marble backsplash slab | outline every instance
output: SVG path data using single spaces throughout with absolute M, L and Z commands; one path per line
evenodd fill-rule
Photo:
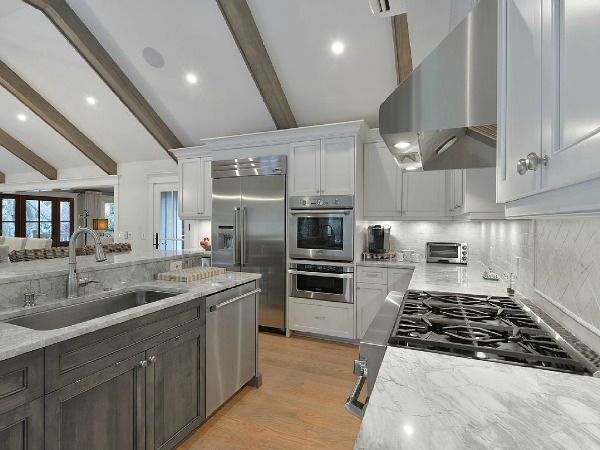
M 80 295 L 95 293 L 123 288 L 136 283 L 153 281 L 156 273 L 170 271 L 170 260 L 162 260 L 148 261 L 130 265 L 117 267 L 102 266 L 97 271 L 90 267 L 80 274 L 80 278 L 87 278 L 98 282 L 80 288 Z M 0 310 L 7 310 L 22 307 L 25 293 L 34 293 L 37 305 L 49 304 L 59 300 L 64 300 L 66 296 L 66 287 L 67 275 L 46 275 L 42 274 L 34 279 L 2 284 L 0 292 Z M 192 267 L 201 265 L 201 256 L 186 256 L 182 258 L 184 268 Z

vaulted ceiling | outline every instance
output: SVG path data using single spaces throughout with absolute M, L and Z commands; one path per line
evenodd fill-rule
M 226 21 L 217 0 L 66 0 L 67 4 L 122 72 L 173 138 L 169 142 L 179 142 L 183 146 L 199 145 L 205 138 L 273 130 L 281 126 L 265 103 L 265 91 L 258 88 L 260 75 L 251 72 L 233 35 L 235 24 Z M 100 152 L 105 160 L 117 163 L 166 159 L 171 145 L 158 139 L 139 118 L 85 59 L 42 11 L 20 0 L 1 0 L 0 5 L 0 60 L 54 110 L 41 118 L 14 95 L 0 71 L 0 129 L 58 171 L 58 178 L 68 177 L 77 168 L 86 167 L 86 175 L 102 175 L 111 169 L 97 167 L 92 160 Z M 378 127 L 378 106 L 396 86 L 396 66 L 391 20 L 372 16 L 368 0 L 246 0 L 294 121 L 300 126 L 365 119 L 370 127 Z M 414 67 L 418 64 L 466 13 L 476 0 L 406 0 Z M 44 175 L 2 146 L 0 139 L 0 171 L 10 181 L 45 179 Z M 87 139 L 85 146 L 78 144 L 68 133 L 68 122 Z M 331 52 L 333 41 L 343 41 L 346 50 L 339 56 Z M 35 4 L 60 4 L 63 0 L 27 0 Z M 190 73 L 198 79 L 194 85 L 185 79 Z

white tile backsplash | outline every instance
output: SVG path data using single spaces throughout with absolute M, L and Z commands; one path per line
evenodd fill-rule
M 600 351 L 600 218 L 568 218 L 561 219 L 512 220 L 508 221 L 485 221 L 481 222 L 482 261 L 500 274 L 507 271 L 518 272 L 517 290 L 531 299 L 577 336 L 597 351 Z
M 418 253 L 424 254 L 425 250 L 426 242 L 466 242 L 469 246 L 469 256 L 470 260 L 477 261 L 481 260 L 481 223 L 477 221 L 462 222 L 456 221 L 371 221 L 366 223 L 364 232 L 366 233 L 366 226 L 379 224 L 391 226 L 390 239 L 391 250 L 398 251 L 407 248 L 413 249 Z
M 184 220 L 184 243 L 186 249 L 195 248 L 201 248 L 199 243 L 205 236 L 211 237 L 211 220 Z

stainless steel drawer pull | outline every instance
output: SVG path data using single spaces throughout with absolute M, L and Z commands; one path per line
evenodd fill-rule
M 139 366 L 143 368 L 147 367 L 148 363 L 146 360 L 143 360 L 139 362 Z
M 288 270 L 289 274 L 296 275 L 301 275 L 321 277 L 330 278 L 340 278 L 342 279 L 351 278 L 355 277 L 353 273 L 336 274 L 329 273 L 311 272 L 310 272 L 294 270 Z
M 148 358 L 148 362 L 151 363 L 155 363 L 157 359 L 157 356 L 151 356 Z
M 359 401 L 358 398 L 367 379 L 367 365 L 365 360 L 355 360 L 355 364 L 354 373 L 360 376 L 359 377 L 350 394 L 345 404 L 345 409 L 352 414 L 362 420 L 364 415 L 366 404 Z
M 213 312 L 221 308 L 241 300 L 252 295 L 253 295 L 257 294 L 261 292 L 261 289 L 256 289 L 254 290 L 239 296 L 233 298 L 225 302 L 221 303 L 220 304 L 211 306 L 209 309 L 210 312 Z

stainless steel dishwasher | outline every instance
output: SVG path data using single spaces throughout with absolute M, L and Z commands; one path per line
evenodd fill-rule
M 215 411 L 243 386 L 249 384 L 255 387 L 260 387 L 261 379 L 258 369 L 258 353 L 257 349 L 258 341 L 258 306 L 257 294 L 261 291 L 257 287 L 256 282 L 252 282 L 206 297 L 206 413 L 207 417 Z

